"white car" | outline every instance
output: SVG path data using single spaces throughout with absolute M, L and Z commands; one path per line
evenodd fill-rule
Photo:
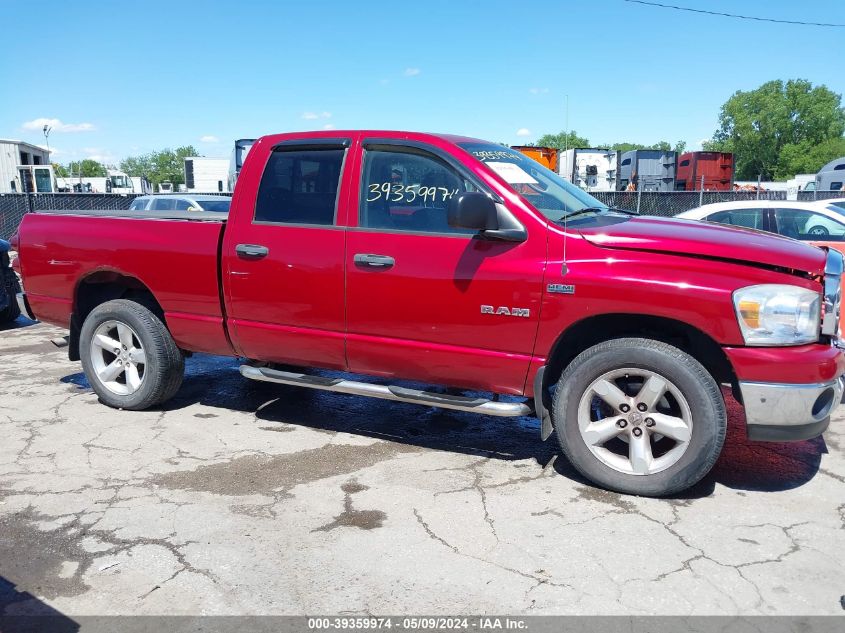
M 131 204 L 128 210 L 137 211 L 151 210 L 156 211 L 203 211 L 228 212 L 231 202 L 231 197 L 199 194 L 153 194 L 136 197 Z
M 779 234 L 790 238 L 813 242 L 845 242 L 845 199 L 832 199 L 807 202 L 780 200 L 759 200 L 726 202 L 710 204 L 684 212 L 675 217 L 681 218 L 701 220 L 766 231 Z

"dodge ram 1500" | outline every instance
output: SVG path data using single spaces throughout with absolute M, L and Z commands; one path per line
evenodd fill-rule
M 331 131 L 264 136 L 251 147 L 227 213 L 53 211 L 26 214 L 14 241 L 24 288 L 18 301 L 28 315 L 69 329 L 69 359 L 80 360 L 92 388 L 107 406 L 136 410 L 160 405 L 180 389 L 186 353 L 196 352 L 245 358 L 241 371 L 245 378 L 499 416 L 538 415 L 542 440 L 555 433 L 564 454 L 583 475 L 607 488 L 640 495 L 668 495 L 693 485 L 711 469 L 724 444 L 727 420 L 722 385 L 743 404 L 748 436 L 755 440 L 802 440 L 822 434 L 842 397 L 843 353 L 838 345 L 842 255 L 772 235 L 696 221 L 638 216 L 612 209 L 520 153 L 503 146 L 467 137 L 386 131 Z M 452 388 L 435 390 L 409 388 L 403 380 Z M 309 368 L 341 370 L 342 375 L 313 372 Z M 356 374 L 380 377 L 379 382 L 356 380 Z

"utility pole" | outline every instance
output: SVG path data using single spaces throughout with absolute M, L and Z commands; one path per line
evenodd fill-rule
M 43 127 L 43 132 L 45 139 L 48 156 L 48 164 L 53 164 L 50 158 L 49 139 L 49 135 L 52 129 L 51 127 L 46 124 Z
M 50 156 L 49 139 L 49 135 L 52 129 L 49 125 L 45 124 L 43 127 L 43 132 L 45 139 L 47 154 L 47 164 L 52 168 L 52 161 Z M 51 182 L 51 190 L 53 186 Z

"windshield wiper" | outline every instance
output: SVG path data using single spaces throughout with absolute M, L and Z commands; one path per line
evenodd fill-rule
M 599 213 L 613 211 L 631 215 L 639 215 L 637 212 L 625 209 L 610 207 L 597 207 L 587 207 L 573 211 L 563 216 L 557 220 L 559 222 L 570 219 L 577 216 L 589 213 Z

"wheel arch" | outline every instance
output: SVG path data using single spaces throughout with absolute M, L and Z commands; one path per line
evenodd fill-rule
M 588 317 L 571 325 L 559 335 L 549 353 L 543 378 L 543 386 L 547 388 L 556 383 L 565 369 L 577 355 L 592 346 L 608 340 L 629 337 L 654 339 L 678 347 L 700 362 L 719 384 L 724 383 L 736 384 L 736 377 L 730 362 L 719 344 L 706 333 L 686 323 L 672 319 L 646 314 L 612 313 Z
M 156 315 L 167 326 L 164 311 L 151 289 L 135 276 L 114 270 L 98 270 L 87 275 L 79 280 L 74 291 L 73 308 L 71 316 L 68 356 L 73 361 L 80 360 L 79 335 L 83 323 L 90 312 L 103 303 L 116 299 L 129 299 L 143 305 Z

